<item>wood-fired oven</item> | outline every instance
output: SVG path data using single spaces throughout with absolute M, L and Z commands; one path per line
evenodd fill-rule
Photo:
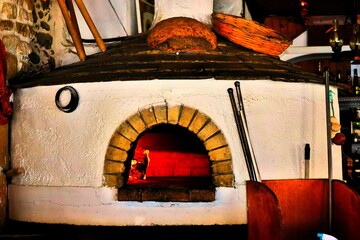
M 11 124 L 11 168 L 23 168 L 25 172 L 13 178 L 9 187 L 9 217 L 14 220 L 45 223 L 62 223 L 80 225 L 115 225 L 120 226 L 139 225 L 227 225 L 247 223 L 246 191 L 245 186 L 249 177 L 228 93 L 236 80 L 241 83 L 249 134 L 262 179 L 285 179 L 304 178 L 303 153 L 306 142 L 311 146 L 310 178 L 323 178 L 327 176 L 327 152 L 325 114 L 325 89 L 321 78 L 314 74 L 304 72 L 299 68 L 278 58 L 250 51 L 220 38 L 217 49 L 208 53 L 166 53 L 151 49 L 146 44 L 144 34 L 109 46 L 106 52 L 92 55 L 85 62 L 75 63 L 35 77 L 18 78 L 9 83 L 14 92 L 14 112 Z M 334 147 L 332 151 L 334 162 L 334 178 L 341 178 L 341 157 L 340 148 Z M 338 110 L 337 101 L 333 101 L 336 114 Z M 145 178 L 143 164 L 147 165 Z M 330 87 L 336 93 L 337 87 Z

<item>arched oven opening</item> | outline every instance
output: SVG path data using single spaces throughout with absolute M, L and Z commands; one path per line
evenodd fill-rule
M 148 129 L 141 134 L 133 144 L 132 148 L 128 152 L 128 158 L 126 161 L 127 180 L 125 185 L 119 189 L 119 200 L 154 201 L 211 201 L 215 200 L 215 187 L 212 181 L 212 176 L 210 163 L 208 153 L 202 141 L 193 133 L 187 129 L 178 125 L 166 124 L 159 124 Z

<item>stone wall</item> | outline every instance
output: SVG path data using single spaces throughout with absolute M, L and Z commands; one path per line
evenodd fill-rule
M 73 44 L 65 23 L 64 19 L 57 1 L 43 0 L 35 0 L 34 3 L 34 13 L 33 11 L 34 24 L 36 35 L 31 44 L 33 52 L 29 56 L 30 60 L 30 64 L 34 73 L 42 72 L 63 65 L 63 61 L 69 55 L 76 59 L 77 55 L 73 48 Z
M 0 0 L 0 37 L 4 44 L 7 52 L 8 73 L 7 77 L 8 79 L 14 77 L 17 73 L 29 70 L 29 55 L 32 51 L 30 44 L 31 40 L 34 38 L 35 34 L 33 18 L 33 0 Z
M 76 53 L 72 49 L 73 45 L 57 1 L 43 0 L 0 0 L 0 38 L 4 43 L 7 53 L 8 72 L 7 79 L 11 79 L 18 76 L 23 73 L 30 74 L 34 74 L 48 70 L 62 65 L 62 61 L 69 56 L 76 57 Z

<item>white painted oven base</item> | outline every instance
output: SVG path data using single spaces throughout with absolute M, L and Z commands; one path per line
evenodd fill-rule
M 212 202 L 189 203 L 171 202 L 156 202 L 152 201 L 146 202 L 132 202 L 116 201 L 117 190 L 112 188 L 100 187 L 101 188 L 83 187 L 61 187 L 27 186 L 10 185 L 9 192 L 11 205 L 10 212 L 11 219 L 15 219 L 43 223 L 54 223 L 82 225 L 130 226 L 175 225 L 222 225 L 246 223 L 246 209 L 243 207 L 246 205 L 245 190 L 244 184 L 235 189 L 229 188 L 217 188 L 216 193 L 216 201 Z
M 227 90 L 235 81 L 219 81 L 212 79 L 203 80 L 161 80 L 105 82 L 69 84 L 78 91 L 80 100 L 78 108 L 73 113 L 63 113 L 55 106 L 55 94 L 63 85 L 44 86 L 20 89 L 14 93 L 14 112 L 11 124 L 11 162 L 13 168 L 22 167 L 26 172 L 13 178 L 9 188 L 9 199 L 10 219 L 22 221 L 48 223 L 62 223 L 84 225 L 196 225 L 219 224 L 243 224 L 247 222 L 245 181 L 249 179 Z M 216 188 L 216 201 L 207 203 L 147 202 L 116 201 L 117 189 L 103 187 L 103 170 L 105 153 L 111 137 L 118 125 L 140 109 L 165 103 L 170 106 L 181 104 L 197 109 L 209 117 L 222 130 L 232 154 L 235 188 Z M 262 179 L 289 179 L 304 178 L 304 146 L 308 142 L 311 147 L 310 178 L 327 178 L 327 157 L 325 95 L 325 86 L 320 84 L 283 82 L 264 80 L 240 81 L 248 123 L 250 136 Z M 342 180 L 341 146 L 332 145 L 333 165 L 333 178 Z M 336 88 L 331 87 L 335 94 L 334 101 L 335 115 L 339 118 L 339 108 Z

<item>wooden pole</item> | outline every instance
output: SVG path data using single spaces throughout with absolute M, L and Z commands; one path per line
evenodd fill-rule
M 327 140 L 328 160 L 328 179 L 329 189 L 328 193 L 329 209 L 328 208 L 329 214 L 329 224 L 328 222 L 329 228 L 329 232 L 331 235 L 332 229 L 332 178 L 333 180 L 332 171 L 332 152 L 331 131 L 331 126 L 332 124 L 330 120 L 330 100 L 329 71 L 325 71 L 325 82 L 326 112 L 327 133 Z
M 106 47 L 101 37 L 86 8 L 82 0 L 75 0 L 76 3 L 86 22 L 96 41 L 99 48 L 102 52 L 104 52 L 106 51 Z
M 0 168 L 4 169 L 8 169 L 9 162 L 8 147 L 8 124 L 4 124 L 6 125 L 0 125 Z
M 77 31 L 75 26 L 70 16 L 69 11 L 65 2 L 65 0 L 58 0 L 59 5 L 63 15 L 68 29 L 74 43 L 78 56 L 81 61 L 84 61 L 86 58 L 85 50 L 84 50 L 82 42 L 80 36 Z
M 78 25 L 77 18 L 75 12 L 74 6 L 73 4 L 73 0 L 66 0 L 66 5 L 68 9 L 70 16 L 71 19 L 77 33 L 81 40 L 81 36 L 80 29 Z
M 5 174 L 2 172 L 7 169 L 8 169 L 9 165 L 8 143 L 8 124 L 4 124 L 6 125 L 0 125 L 0 179 L 0 231 L 3 229 L 6 223 L 7 215 L 7 182 Z

